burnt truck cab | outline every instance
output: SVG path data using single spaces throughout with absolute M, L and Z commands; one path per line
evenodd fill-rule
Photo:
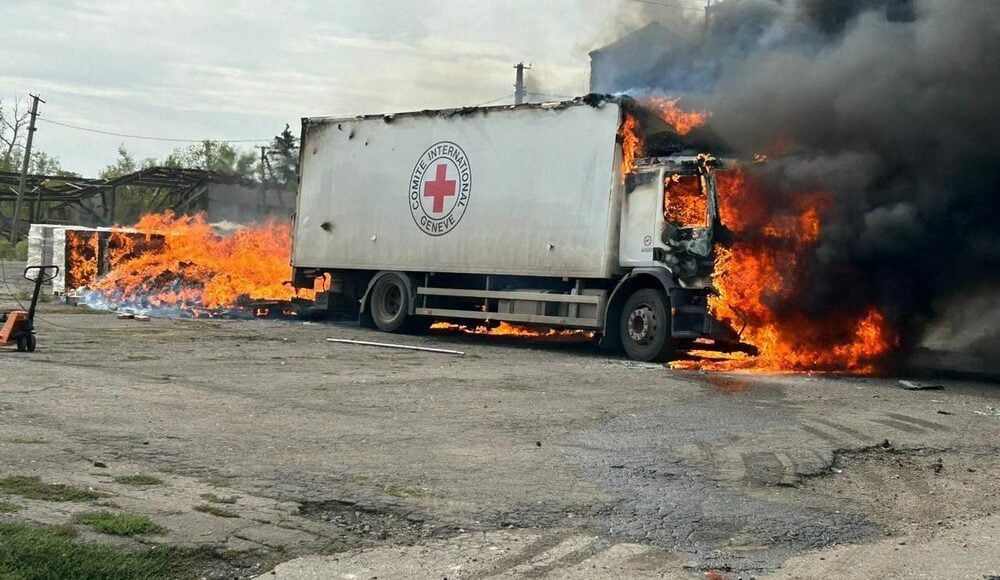
M 294 286 L 313 289 L 316 280 L 328 280 L 328 288 L 317 296 L 317 309 L 359 317 L 360 324 L 387 332 L 419 331 L 440 320 L 487 326 L 506 322 L 594 332 L 603 347 L 641 361 L 664 361 L 696 339 L 711 339 L 724 347 L 739 347 L 736 333 L 714 321 L 708 308 L 716 246 L 723 235 L 714 175 L 720 162 L 699 152 L 711 149 L 679 136 L 670 126 L 626 96 L 590 95 L 569 101 L 341 118 L 303 119 L 300 179 L 293 242 Z M 645 158 L 626 164 L 625 137 L 641 139 Z M 635 123 L 642 135 L 624 133 L 627 123 Z
M 652 277 L 665 290 L 667 301 L 661 305 L 659 292 L 644 293 L 644 299 L 621 303 L 622 312 L 609 315 L 609 319 L 618 318 L 621 323 L 618 332 L 605 330 L 605 341 L 619 341 L 631 357 L 647 360 L 668 360 L 674 350 L 696 339 L 709 339 L 727 348 L 740 349 L 738 334 L 713 318 L 708 311 L 708 298 L 714 291 L 712 280 L 718 238 L 725 238 L 725 230 L 721 223 L 715 173 L 723 163 L 706 154 L 691 154 L 682 152 L 674 155 L 640 159 L 625 181 L 625 194 L 622 203 L 619 258 L 621 267 L 628 272 L 616 292 L 627 291 L 636 283 L 649 283 Z M 656 317 L 661 311 L 670 319 L 667 341 L 657 337 Z

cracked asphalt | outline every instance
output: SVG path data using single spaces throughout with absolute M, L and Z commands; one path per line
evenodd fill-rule
M 350 325 L 224 320 L 125 320 L 75 307 L 44 303 L 38 325 L 38 352 L 0 351 L 0 476 L 26 475 L 93 488 L 104 496 L 88 504 L 54 503 L 0 495 L 25 508 L 0 519 L 58 524 L 95 505 L 146 514 L 169 531 L 145 542 L 200 546 L 242 556 L 204 576 L 286 578 L 377 577 L 701 578 L 710 570 L 724 577 L 814 577 L 818 575 L 971 577 L 1000 573 L 1000 458 L 1000 392 L 995 384 L 944 380 L 937 391 L 903 391 L 895 378 L 682 372 L 606 357 L 590 344 L 539 343 L 444 332 L 420 337 L 390 337 Z M 327 336 L 458 348 L 465 356 L 377 349 L 326 342 Z M 157 476 L 164 484 L 140 487 L 117 484 L 113 477 L 140 473 Z M 193 509 L 208 504 L 230 512 L 224 517 Z

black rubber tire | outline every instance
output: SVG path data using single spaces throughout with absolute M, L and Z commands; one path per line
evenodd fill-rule
M 634 360 L 646 362 L 667 362 L 674 356 L 674 343 L 670 333 L 671 327 L 669 298 L 664 291 L 648 288 L 643 288 L 636 291 L 626 300 L 619 323 L 621 342 L 628 357 Z
M 386 274 L 377 281 L 372 289 L 369 299 L 369 310 L 374 323 L 377 328 L 386 332 L 394 332 L 405 331 L 409 316 L 410 298 L 403 280 L 398 274 Z
M 18 352 L 23 352 L 27 351 L 27 339 L 24 337 L 19 337 L 16 342 L 16 348 Z
M 26 350 L 29 352 L 34 352 L 36 348 L 37 344 L 36 337 L 33 335 L 28 335 L 26 338 Z

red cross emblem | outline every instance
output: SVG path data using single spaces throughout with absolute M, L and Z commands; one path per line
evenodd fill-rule
M 453 230 L 460 222 L 469 204 L 472 191 L 472 168 L 468 157 L 459 145 L 450 141 L 441 141 L 432 145 L 421 154 L 414 166 L 408 185 L 407 202 L 415 224 L 426 234 L 432 236 L 442 236 Z
M 448 164 L 438 164 L 436 167 L 436 173 L 435 180 L 425 182 L 423 196 L 433 198 L 432 213 L 443 213 L 445 198 L 456 195 L 456 181 L 447 179 Z

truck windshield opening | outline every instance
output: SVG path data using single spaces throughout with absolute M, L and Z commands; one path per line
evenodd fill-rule
M 697 175 L 684 175 L 674 174 L 664 179 L 664 193 L 663 208 L 665 220 L 679 227 L 708 227 L 708 199 L 702 187 L 701 177 Z

